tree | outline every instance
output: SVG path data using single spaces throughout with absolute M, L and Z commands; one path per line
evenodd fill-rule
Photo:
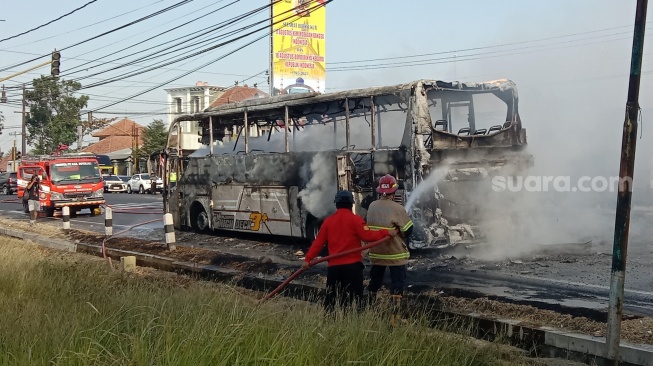
M 163 121 L 159 119 L 154 119 L 143 131 L 143 145 L 139 150 L 140 156 L 148 156 L 155 152 L 165 149 L 168 138 L 168 130 Z
M 81 88 L 81 83 L 63 80 L 50 76 L 42 76 L 33 80 L 33 90 L 26 91 L 25 96 L 30 108 L 30 116 L 26 124 L 28 133 L 26 137 L 27 142 L 34 145 L 34 152 L 40 154 L 46 154 L 56 150 L 59 144 L 71 145 L 77 138 L 77 126 L 81 124 L 80 109 L 87 107 L 89 96 L 76 97 L 72 94 Z
M 92 135 L 96 131 L 101 130 L 107 127 L 119 118 L 115 117 L 113 118 L 91 118 L 91 121 L 85 120 L 81 121 L 82 129 L 82 136 L 88 136 Z

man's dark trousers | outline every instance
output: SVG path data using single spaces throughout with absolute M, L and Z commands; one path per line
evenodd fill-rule
M 362 306 L 363 294 L 364 287 L 363 284 L 363 272 L 364 266 L 362 262 L 356 262 L 356 263 L 332 266 L 328 267 L 327 274 L 326 296 L 324 302 L 325 309 L 329 311 L 334 310 L 336 303 L 342 308 L 347 308 L 356 300 L 359 306 Z

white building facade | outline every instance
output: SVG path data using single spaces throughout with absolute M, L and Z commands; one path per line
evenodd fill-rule
M 190 114 L 200 112 L 207 108 L 226 91 L 226 87 L 213 86 L 206 82 L 197 82 L 195 86 L 164 89 L 167 93 L 168 113 L 168 125 L 170 125 L 177 116 L 183 114 Z M 185 121 L 180 124 L 181 129 L 180 148 L 183 151 L 193 151 L 200 148 L 201 144 L 198 141 L 198 132 L 199 130 L 195 121 Z

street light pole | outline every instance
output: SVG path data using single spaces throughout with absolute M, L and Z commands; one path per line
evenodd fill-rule
M 632 194 L 632 181 L 634 174 L 634 166 L 637 136 L 639 105 L 638 101 L 640 84 L 642 59 L 646 20 L 647 0 L 637 0 L 637 4 L 631 58 L 631 66 L 625 118 L 623 129 L 622 145 L 619 174 L 620 180 L 617 199 L 613 253 L 611 273 L 609 307 L 606 340 L 606 358 L 615 365 L 619 365 L 620 355 L 620 335 L 623 306 L 626 265 Z

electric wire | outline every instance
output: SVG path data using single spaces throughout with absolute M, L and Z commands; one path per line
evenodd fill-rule
M 205 17 L 211 15 L 232 5 L 237 3 L 242 0 L 235 0 L 230 3 L 217 9 L 213 10 L 191 20 L 162 32 L 126 47 L 120 50 L 120 52 L 130 49 L 137 46 L 185 26 Z M 161 46 L 172 41 L 168 41 L 156 46 L 128 55 L 119 57 L 108 61 L 104 61 L 98 65 L 96 65 L 86 68 L 87 70 L 93 68 L 106 64 L 108 64 L 144 51 Z M 106 57 L 109 55 L 103 55 L 94 60 L 89 60 L 79 65 L 77 65 L 67 70 L 68 73 L 62 76 L 70 75 L 70 71 L 81 68 Z M 221 0 L 216 3 L 222 3 L 225 0 Z
M 21 47 L 32 44 L 41 42 L 42 41 L 58 37 L 64 35 L 76 32 L 80 30 L 85 29 L 91 27 L 95 27 L 99 24 L 106 22 L 143 9 L 152 6 L 166 0 L 157 0 L 152 3 L 117 15 L 112 17 L 102 19 L 91 24 L 77 28 L 72 30 L 47 37 L 40 38 L 37 40 L 20 44 L 15 46 L 9 47 L 3 51 L 7 51 L 12 48 Z M 31 55 L 37 55 L 36 53 Z M 17 50 L 13 52 L 18 52 Z
M 19 37 L 37 30 L 51 24 L 84 8 L 91 4 L 99 0 L 91 0 L 85 4 L 57 18 L 46 23 L 18 34 L 2 39 L 0 39 L 0 42 L 2 42 Z
M 120 30 L 141 22 L 147 20 L 194 1 L 195 0 L 182 0 L 182 1 L 160 10 L 154 13 L 149 14 L 134 21 L 127 23 L 115 28 L 79 42 L 73 44 L 60 49 L 60 51 L 72 48 L 91 41 Z M 2 68 L 0 68 L 0 72 L 2 72 L 12 68 L 18 67 L 45 57 L 50 56 L 50 54 L 46 54 L 38 57 L 9 66 Z
M 186 48 L 200 44 L 200 43 L 196 43 L 185 46 L 179 49 L 170 49 L 182 45 L 187 41 L 183 41 L 169 46 L 167 52 L 154 52 L 131 61 L 120 64 L 117 66 L 84 76 L 77 78 L 76 80 L 82 80 L 87 77 L 97 76 L 107 72 L 113 71 L 142 62 L 150 60 L 159 57 L 178 52 Z M 222 22 L 201 34 L 202 35 L 210 33 L 220 29 L 225 28 L 238 22 L 267 8 L 267 5 Z M 154 46 L 110 61 L 115 61 L 122 58 L 128 57 L 165 45 L 165 43 L 160 45 Z M 232 34 L 242 31 L 242 27 L 241 29 L 229 32 L 229 33 L 212 38 L 206 41 L 202 41 L 202 43 L 216 39 L 223 39 Z M 162 67 L 159 65 L 153 64 L 148 66 L 152 69 Z M 174 56 L 159 62 L 161 62 L 173 59 L 178 56 Z M 101 66 L 104 64 L 100 64 L 89 67 L 89 69 Z M 186 35 L 173 40 L 173 41 L 190 36 Z M 133 70 L 121 75 L 126 75 L 138 70 Z M 189 35 L 193 35 L 198 32 L 194 32 Z M 179 60 L 181 60 L 191 57 L 186 57 Z
M 192 73 L 227 57 L 245 48 L 250 45 L 255 43 L 267 37 L 275 31 L 274 30 L 264 33 L 263 35 L 219 57 L 199 66 L 194 69 L 166 81 L 158 85 L 134 94 L 119 101 L 107 104 L 98 108 L 93 109 L 95 110 L 99 110 L 107 108 L 127 100 L 134 98 L 172 82 L 177 80 Z M 274 25 L 284 22 L 293 17 L 293 16 L 274 22 L 274 19 L 270 19 L 272 20 L 270 28 L 274 28 Z M 313 10 L 321 6 L 325 6 L 335 0 L 328 0 L 321 4 L 318 5 L 308 10 Z M 241 39 L 256 32 L 260 31 L 260 29 L 256 31 L 248 33 L 247 35 L 238 37 L 237 39 Z M 210 48 L 213 49 L 219 47 L 219 44 Z M 294 8 L 290 10 L 296 9 Z

